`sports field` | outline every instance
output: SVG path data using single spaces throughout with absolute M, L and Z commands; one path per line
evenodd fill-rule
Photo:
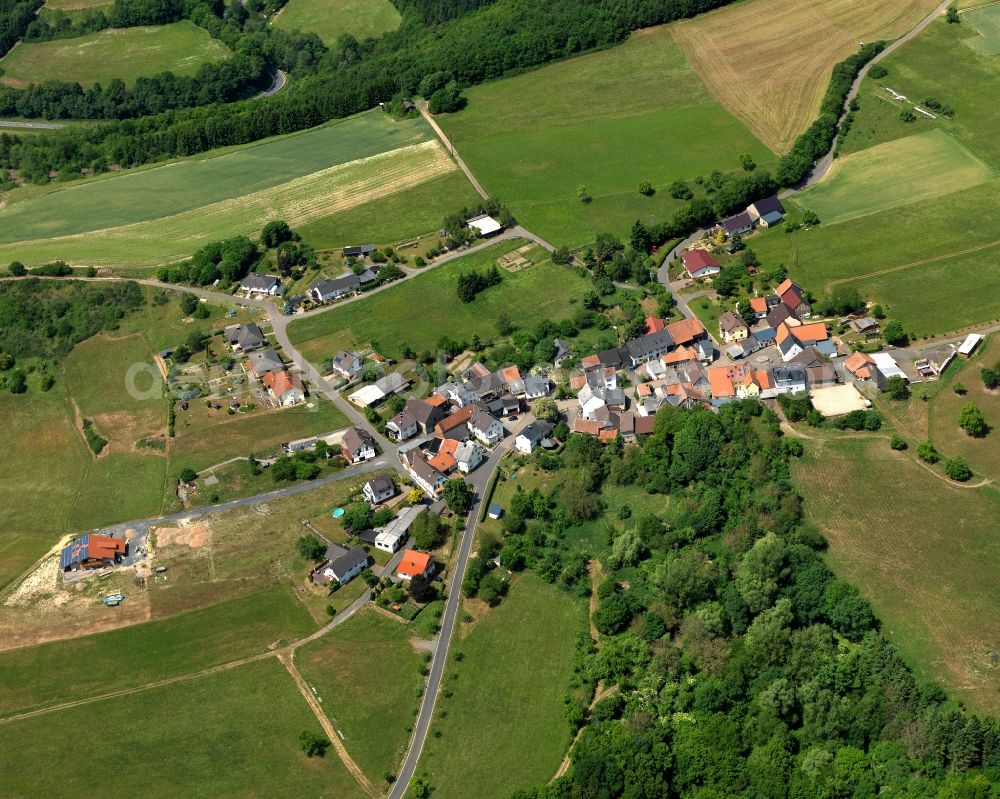
M 452 261 L 373 296 L 309 318 L 292 322 L 288 329 L 292 342 L 309 361 L 319 363 L 328 358 L 338 349 L 366 346 L 373 342 L 384 356 L 402 360 L 404 347 L 409 346 L 418 352 L 434 351 L 442 334 L 460 342 L 478 334 L 483 341 L 497 337 L 496 322 L 501 314 L 507 314 L 518 327 L 528 329 L 541 319 L 561 320 L 571 315 L 570 301 L 583 295 L 592 284 L 566 267 L 557 266 L 548 261 L 515 273 L 502 271 L 502 283 L 485 290 L 470 303 L 461 303 L 456 296 L 458 275 L 472 270 L 485 271 L 499 257 L 525 244 L 519 241 L 500 243 L 481 252 Z
M 4 793 L 8 796 L 93 796 L 98 782 L 100 795 L 160 797 L 194 796 L 329 797 L 360 799 L 366 796 L 331 748 L 325 757 L 309 759 L 299 749 L 298 736 L 304 730 L 321 731 L 319 723 L 284 667 L 274 658 L 221 673 L 23 720 L 0 725 L 0 770 L 4 775 Z
M 469 633 L 454 640 L 432 728 L 417 773 L 426 775 L 437 799 L 491 799 L 509 794 L 518 789 L 546 783 L 554 774 L 571 741 L 562 698 L 572 678 L 572 663 L 577 633 L 586 629 L 584 602 L 526 572 L 518 577 L 507 598 L 478 621 Z M 464 657 L 459 663 L 454 657 L 460 651 Z
M 676 179 L 706 178 L 713 169 L 740 170 L 740 155 L 748 152 L 762 169 L 772 165 L 774 158 L 741 124 L 714 101 L 674 41 L 669 26 L 635 32 L 622 46 L 554 64 L 515 77 L 469 88 L 467 108 L 459 113 L 439 116 L 438 121 L 484 187 L 509 203 L 524 225 L 555 244 L 580 245 L 593 241 L 596 232 L 611 231 L 624 236 L 635 219 L 667 219 L 680 204 L 665 189 Z M 641 181 L 650 181 L 658 191 L 650 198 L 637 192 Z M 592 201 L 583 204 L 576 198 L 579 185 L 585 186 Z
M 793 203 L 816 212 L 824 224 L 833 224 L 902 205 L 945 195 L 990 181 L 996 176 L 994 170 L 977 158 L 953 137 L 941 129 L 932 129 L 870 148 L 835 160 L 832 172 L 819 184 L 795 196 Z
M 1000 54 L 1000 7 L 993 5 L 967 11 L 961 16 L 962 21 L 969 24 L 979 35 L 964 39 L 968 45 L 983 55 L 990 56 Z
M 282 218 L 296 226 L 399 192 L 457 169 L 421 119 L 396 122 L 376 111 L 302 133 L 163 166 L 97 179 L 40 195 L 0 210 L 0 260 L 17 258 L 29 264 L 61 257 L 69 262 L 96 265 L 149 267 L 188 256 L 205 242 L 239 234 L 255 234 L 269 219 Z
M 803 493 L 808 516 L 820 526 L 830 543 L 828 559 L 833 568 L 869 596 L 888 634 L 920 677 L 939 677 L 951 693 L 979 711 L 995 713 L 1000 709 L 1000 675 L 989 666 L 988 653 L 996 649 L 1000 640 L 1000 610 L 995 589 L 1000 550 L 994 523 L 1000 510 L 1000 493 L 991 487 L 980 489 L 955 488 L 918 463 L 912 453 L 895 453 L 889 448 L 886 436 L 808 442 L 807 456 L 794 464 L 794 479 Z
M 939 4 L 934 0 L 888 0 L 876 4 L 859 0 L 796 0 L 778 5 L 764 0 L 749 0 L 676 24 L 675 35 L 692 65 L 721 104 L 745 123 L 758 138 L 777 153 L 787 152 L 794 140 L 815 119 L 834 64 L 855 52 L 859 41 L 893 39 L 906 32 Z
M 410 642 L 412 628 L 368 609 L 329 634 L 298 650 L 296 656 L 298 667 L 323 703 L 324 708 L 344 737 L 345 748 L 373 783 L 381 783 L 386 772 L 394 773 L 408 743 L 424 679 L 419 672 L 423 659 Z
M 952 374 L 950 369 L 947 382 L 928 404 L 928 430 L 924 435 L 931 439 L 939 450 L 947 455 L 964 457 L 974 470 L 993 480 L 1000 480 L 1000 390 L 986 390 L 979 371 L 985 367 L 995 368 L 1000 361 L 1000 336 L 993 335 L 962 368 Z M 970 437 L 957 425 L 961 408 L 971 401 L 982 410 L 990 428 L 989 434 L 981 438 Z M 965 387 L 967 394 L 957 395 L 952 388 L 959 383 Z
M 4 73 L 0 83 L 16 87 L 53 80 L 77 82 L 87 88 L 96 83 L 105 86 L 117 77 L 130 86 L 140 77 L 149 77 L 167 71 L 179 76 L 194 75 L 202 65 L 227 58 L 232 54 L 224 44 L 187 19 L 169 25 L 110 29 L 78 37 L 44 42 L 21 42 L 0 61 Z
M 376 38 L 399 27 L 401 19 L 400 14 L 390 0 L 290 0 L 272 21 L 275 26 L 289 31 L 298 30 L 307 33 L 315 33 L 331 48 L 335 46 L 339 36 L 348 33 L 360 41 L 372 37 Z
M 767 268 L 783 262 L 795 279 L 818 297 L 839 283 L 851 282 L 863 295 L 886 305 L 889 315 L 901 319 L 911 332 L 928 335 L 950 331 L 978 322 L 990 321 L 1000 316 L 1000 303 L 995 293 L 983 289 L 997 279 L 1000 268 L 1000 235 L 990 222 L 1000 211 L 1000 185 L 996 180 L 961 191 L 830 225 L 825 224 L 789 235 L 777 230 L 755 238 L 752 247 Z

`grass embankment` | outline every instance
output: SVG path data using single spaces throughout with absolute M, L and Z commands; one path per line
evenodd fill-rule
M 298 736 L 304 729 L 319 732 L 319 724 L 284 667 L 274 659 L 210 676 L 0 726 L 0 769 L 4 774 L 5 796 L 92 796 L 97 785 L 103 795 L 160 797 L 195 796 L 339 797 L 357 799 L 366 796 L 332 750 L 323 758 L 307 758 L 298 747 Z
M 1000 639 L 1000 617 L 995 589 L 995 575 L 1000 559 L 1000 547 L 992 530 L 1000 508 L 1000 495 L 994 488 L 971 489 L 955 487 L 918 463 L 912 453 L 893 453 L 884 436 L 870 439 L 831 439 L 809 444 L 807 456 L 795 465 L 793 478 L 805 497 L 808 516 L 821 527 L 830 544 L 830 565 L 869 596 L 890 636 L 920 676 L 940 678 L 950 691 L 978 710 L 994 713 L 1000 708 L 1000 682 L 987 657 Z
M 389 0 L 290 0 L 273 20 L 273 25 L 288 31 L 296 30 L 316 34 L 331 48 L 335 46 L 339 36 L 348 33 L 360 41 L 370 37 L 375 38 L 398 28 L 401 20 L 400 13 Z
M 457 169 L 421 119 L 395 122 L 381 112 L 371 112 L 315 129 L 167 165 L 98 178 L 15 202 L 0 212 L 0 257 L 32 263 L 59 258 L 75 263 L 140 268 L 184 258 L 206 242 L 241 234 L 254 235 L 266 221 L 278 217 L 299 226 L 413 187 Z
M 296 601 L 287 587 L 275 586 L 250 595 L 164 619 L 109 632 L 0 653 L 0 716 L 7 716 L 61 703 L 100 695 L 198 671 L 266 651 L 274 642 L 295 640 L 309 634 L 315 626 L 307 611 Z
M 577 633 L 585 628 L 585 607 L 581 601 L 527 573 L 517 578 L 507 598 L 474 624 L 472 630 L 453 642 L 431 738 L 427 742 L 418 772 L 425 775 L 437 798 L 485 799 L 508 794 L 516 789 L 546 783 L 555 772 L 571 740 L 561 698 L 572 676 L 572 661 Z M 461 651 L 462 661 L 454 658 Z
M 938 4 L 933 0 L 904 0 L 875 4 L 849 0 L 829 0 L 820 4 L 810 0 L 797 0 L 777 6 L 764 0 L 750 0 L 681 22 L 676 27 L 677 39 L 691 63 L 721 104 L 740 119 L 758 138 L 777 153 L 787 152 L 795 139 L 816 117 L 833 65 L 857 51 L 858 41 L 892 40 L 909 30 Z
M 442 334 L 456 340 L 469 340 L 475 334 L 485 341 L 496 336 L 496 320 L 504 313 L 520 328 L 529 329 L 541 319 L 561 320 L 571 315 L 572 303 L 589 289 L 590 283 L 569 269 L 547 262 L 513 273 L 501 269 L 503 279 L 501 283 L 482 292 L 471 303 L 460 303 L 456 294 L 458 275 L 472 270 L 485 271 L 500 256 L 523 245 L 522 241 L 500 243 L 483 251 L 450 262 L 370 297 L 310 318 L 290 323 L 289 334 L 293 343 L 314 364 L 330 357 L 337 349 L 364 346 L 377 341 L 377 349 L 385 356 L 401 359 L 403 348 L 408 345 L 418 352 L 434 350 Z
M 774 156 L 735 119 L 714 101 L 675 43 L 670 28 L 662 27 L 636 32 L 621 46 L 537 69 L 523 75 L 469 88 L 467 109 L 438 120 L 481 183 L 509 203 L 525 226 L 556 244 L 581 245 L 594 240 L 595 233 L 607 230 L 624 236 L 635 219 L 668 218 L 681 203 L 671 198 L 666 188 L 675 180 L 705 177 L 713 170 L 739 170 L 741 153 L 749 153 L 763 169 L 772 165 Z M 640 181 L 650 181 L 658 191 L 650 198 L 638 193 Z M 577 187 L 584 184 L 592 201 L 582 204 L 577 198 Z
M 45 42 L 21 42 L 0 61 L 3 73 L 0 83 L 16 87 L 48 81 L 78 82 L 86 88 L 98 83 L 105 86 L 116 77 L 131 86 L 139 77 L 149 77 L 168 71 L 179 76 L 193 75 L 205 64 L 228 58 L 232 52 L 221 42 L 187 19 L 167 25 L 110 29 L 82 36 Z
M 410 642 L 412 628 L 370 610 L 356 616 L 330 634 L 298 650 L 296 657 L 300 670 L 323 703 L 324 709 L 344 737 L 343 742 L 348 752 L 374 784 L 381 783 L 386 772 L 394 773 L 406 747 L 419 703 L 423 679 L 419 672 L 423 659 Z

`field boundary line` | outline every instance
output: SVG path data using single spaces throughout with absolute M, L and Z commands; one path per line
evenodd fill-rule
M 230 670 L 279 655 L 277 650 L 254 655 L 208 668 L 194 673 L 179 675 L 108 693 L 62 703 L 33 710 L 2 718 L 0 718 L 0 725 L 36 717 L 61 710 L 77 707 L 101 701 L 130 695 L 153 689 L 191 680 Z
M 381 795 L 375 788 L 348 753 L 335 729 L 310 688 L 292 660 L 293 652 L 284 652 L 277 655 L 278 659 L 285 667 L 299 691 L 302 695 L 324 730 L 344 765 L 369 796 L 374 798 Z
M 892 267 L 864 274 L 828 281 L 823 288 L 828 290 L 835 286 L 906 270 L 918 266 L 939 262 L 992 248 L 1000 245 L 1000 239 L 963 250 L 923 259 Z

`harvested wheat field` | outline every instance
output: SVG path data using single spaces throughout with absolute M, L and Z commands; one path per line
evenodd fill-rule
M 863 0 L 795 0 L 781 5 L 761 0 L 750 0 L 677 24 L 673 33 L 689 60 L 718 101 L 745 124 L 765 144 L 777 153 L 787 152 L 796 137 L 805 130 L 817 114 L 833 65 L 853 53 L 861 42 L 897 38 L 909 30 L 938 5 L 937 0 L 885 0 L 874 4 Z
M 199 523 L 184 527 L 165 527 L 157 528 L 156 535 L 157 547 L 180 546 L 186 546 L 193 549 L 203 548 L 210 541 L 210 528 L 205 524 Z
M 69 263 L 106 267 L 150 267 L 189 256 L 206 243 L 241 234 L 255 236 L 268 221 L 281 218 L 294 227 L 404 190 L 433 179 L 457 168 L 440 143 L 434 139 L 330 167 L 244 196 L 224 200 L 162 218 L 79 234 L 0 246 L 0 262 L 18 257 L 26 262 L 35 263 L 61 259 Z

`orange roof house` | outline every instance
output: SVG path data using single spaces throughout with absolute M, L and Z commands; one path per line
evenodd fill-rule
M 503 381 L 508 384 L 521 379 L 521 374 L 519 369 L 516 365 L 503 368 L 500 373 Z
M 707 332 L 701 322 L 695 318 L 689 318 L 668 324 L 666 328 L 675 344 L 675 345 L 680 346 L 689 344 L 705 336 Z
M 729 371 L 729 367 L 723 366 L 715 366 L 707 369 L 709 384 L 711 392 L 713 398 L 734 397 L 736 393 Z
M 859 379 L 864 380 L 870 379 L 872 375 L 871 368 L 874 363 L 873 359 L 866 353 L 858 352 L 854 352 L 843 361 L 844 367 L 853 375 Z
M 654 316 L 650 316 L 645 319 L 646 330 L 647 334 L 652 334 L 661 331 L 666 326 L 662 319 Z
M 409 580 L 418 575 L 424 576 L 428 576 L 432 568 L 432 561 L 429 554 L 407 549 L 404 553 L 397 569 L 397 576 L 405 580 Z
M 439 394 L 433 394 L 424 400 L 427 404 L 434 407 L 438 407 L 448 402 L 447 398 Z
M 698 360 L 698 356 L 691 347 L 681 346 L 672 352 L 664 356 L 661 360 L 664 366 Z
M 467 424 L 472 415 L 474 408 L 471 404 L 459 409 L 438 423 L 435 427 L 435 432 L 440 436 L 447 437 L 447 434 L 464 424 Z
M 768 311 L 767 300 L 763 297 L 752 297 L 749 301 L 750 306 L 755 315 L 760 316 L 765 316 Z
M 436 455 L 428 460 L 428 463 L 443 474 L 448 474 L 456 467 L 457 463 L 455 454 L 460 445 L 460 441 L 453 439 L 444 439 L 441 443 Z
M 586 370 L 598 367 L 601 365 L 600 358 L 597 354 L 594 354 L 583 357 L 581 360 L 581 367 Z
M 287 394 L 291 401 L 300 401 L 304 396 L 304 388 L 301 378 L 286 371 L 265 373 L 261 379 L 262 383 L 268 388 L 275 399 L 281 404 L 285 404 Z M 297 394 L 290 394 L 290 392 L 297 392 Z

